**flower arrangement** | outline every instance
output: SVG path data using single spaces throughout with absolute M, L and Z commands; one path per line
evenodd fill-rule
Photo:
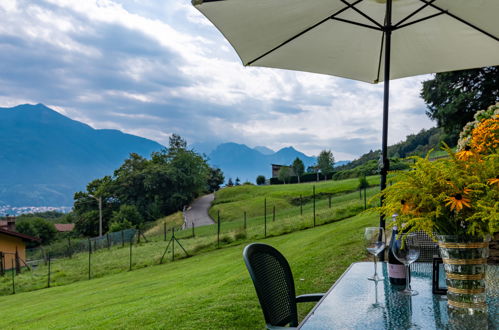
M 410 157 L 415 160 L 409 171 L 397 172 L 395 183 L 380 193 L 384 200 L 383 206 L 376 209 L 388 218 L 393 214 L 398 213 L 397 224 L 400 229 L 403 224 L 408 231 L 424 231 L 433 238 L 435 233 L 441 235 L 457 235 L 463 237 L 474 238 L 485 237 L 499 231 L 499 123 L 498 104 L 487 113 L 482 112 L 477 114 L 475 122 L 466 126 L 461 135 L 461 139 L 458 151 L 454 153 L 446 144 L 444 148 L 450 157 L 433 161 L 429 159 L 429 153 L 425 158 L 417 157 Z

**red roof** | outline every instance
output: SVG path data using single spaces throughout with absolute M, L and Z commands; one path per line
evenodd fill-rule
M 40 239 L 35 237 L 20 233 L 12 231 L 2 228 L 0 228 L 0 234 L 4 234 L 6 235 L 20 238 L 24 240 L 33 241 L 40 241 Z
M 57 231 L 62 232 L 69 232 L 73 230 L 75 226 L 75 224 L 54 224 L 55 227 Z

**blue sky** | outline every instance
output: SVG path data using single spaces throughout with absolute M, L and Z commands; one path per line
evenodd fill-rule
M 172 132 L 179 134 L 190 143 L 210 146 L 229 141 L 255 146 L 262 145 L 275 149 L 292 146 L 310 155 L 316 155 L 323 149 L 331 149 L 337 160 L 352 159 L 372 149 L 380 148 L 381 138 L 382 84 L 375 85 L 322 75 L 265 68 L 243 67 L 235 52 L 217 30 L 186 0 L 131 0 L 127 1 L 45 0 L 30 1 L 0 0 L 0 106 L 5 107 L 25 103 L 43 103 L 69 117 L 86 123 L 95 128 L 111 128 L 152 139 L 166 145 Z M 391 81 L 389 144 L 401 141 L 407 135 L 436 125 L 425 116 L 425 106 L 419 95 L 421 82 L 431 76 L 421 76 Z

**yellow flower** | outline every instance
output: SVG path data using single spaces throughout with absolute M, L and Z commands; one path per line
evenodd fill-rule
M 466 197 L 459 193 L 458 193 L 451 197 L 447 197 L 445 200 L 447 201 L 446 206 L 450 206 L 451 212 L 455 209 L 457 213 L 458 212 L 463 209 L 464 205 L 465 206 L 469 208 L 471 207 L 470 203 L 470 199 Z
M 499 187 L 499 175 L 497 175 L 496 178 L 492 178 L 487 180 L 488 184 L 491 185 L 497 184 Z
M 470 146 L 465 146 L 465 148 L 463 150 L 456 153 L 456 158 L 463 161 L 467 161 L 469 159 L 474 156 L 474 154 Z
M 411 210 L 411 208 L 412 208 L 410 204 L 404 200 L 401 200 L 401 213 L 404 214 L 409 214 Z

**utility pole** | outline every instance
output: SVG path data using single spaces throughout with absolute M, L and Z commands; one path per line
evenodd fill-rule
M 99 209 L 99 237 L 102 237 L 103 233 L 102 222 L 102 197 L 100 196 L 95 196 L 91 194 L 88 195 L 96 200 L 97 200 Z

